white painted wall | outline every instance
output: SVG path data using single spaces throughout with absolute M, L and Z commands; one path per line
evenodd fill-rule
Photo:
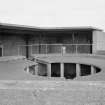
M 94 31 L 93 32 L 93 45 L 94 43 L 93 48 L 93 53 L 96 53 L 98 51 L 105 51 L 105 32 L 96 30 Z

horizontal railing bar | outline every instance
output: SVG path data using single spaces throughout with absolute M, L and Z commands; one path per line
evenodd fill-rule
M 45 45 L 43 46 L 48 45 L 61 45 L 59 46 L 64 45 L 96 45 L 94 44 L 33 44 L 29 45 L 17 45 L 20 46 L 40 46 L 43 45 L 41 46 Z
M 68 44 L 64 44 L 58 43 L 60 44 L 55 43 L 49 44 L 45 43 L 47 44 L 41 43 L 42 44 L 37 43 L 36 44 L 22 45 L 17 45 L 18 49 L 18 55 L 23 54 L 24 54 L 24 51 L 26 51 L 22 48 L 26 48 L 24 47 L 29 46 L 29 50 L 30 50 L 29 54 L 33 55 L 31 54 L 63 54 L 61 55 L 66 54 L 79 54 L 77 53 L 82 54 L 80 53 L 85 54 L 91 53 L 91 46 L 97 45 L 94 43 L 76 43 Z
M 91 44 L 32 44 L 32 46 L 37 45 L 93 45 Z

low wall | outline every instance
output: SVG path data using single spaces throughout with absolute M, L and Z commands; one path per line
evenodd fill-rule
M 21 59 L 25 59 L 27 57 L 23 56 L 2 56 L 4 57 L 0 57 L 0 62 L 5 61 L 17 60 Z

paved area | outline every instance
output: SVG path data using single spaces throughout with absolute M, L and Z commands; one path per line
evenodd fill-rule
M 100 73 L 96 74 L 93 76 L 89 76 L 85 77 L 77 78 L 74 80 L 69 80 L 52 78 L 42 77 L 36 77 L 32 75 L 25 72 L 24 69 L 27 65 L 27 64 L 26 60 L 18 60 L 6 61 L 0 62 L 0 105 L 45 105 L 105 105 L 105 61 L 104 57 L 86 56 L 77 56 L 73 57 L 64 57 L 64 59 L 71 62 L 75 62 L 87 64 L 91 64 L 96 65 L 102 69 L 102 70 Z M 53 61 L 53 59 L 57 60 L 55 56 L 55 58 L 53 57 L 51 61 Z M 51 57 L 47 58 L 48 59 Z
M 0 62 L 0 80 L 23 80 L 34 79 L 34 76 L 25 72 L 24 69 L 29 63 L 25 60 L 13 60 L 11 61 L 6 61 Z

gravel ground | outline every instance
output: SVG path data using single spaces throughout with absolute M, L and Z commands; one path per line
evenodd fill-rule
M 23 82 L 22 85 L 24 86 L 21 86 L 21 83 L 13 84 L 12 85 L 7 83 L 7 85 L 5 82 L 4 86 L 6 86 L 6 88 L 2 87 L 0 89 L 0 105 L 105 105 L 105 83 L 96 82 L 73 82 L 57 81 L 59 82 L 53 81 L 32 81 L 28 82 Z M 17 87 L 18 85 L 18 89 Z M 26 87 L 28 88 L 25 88 Z

